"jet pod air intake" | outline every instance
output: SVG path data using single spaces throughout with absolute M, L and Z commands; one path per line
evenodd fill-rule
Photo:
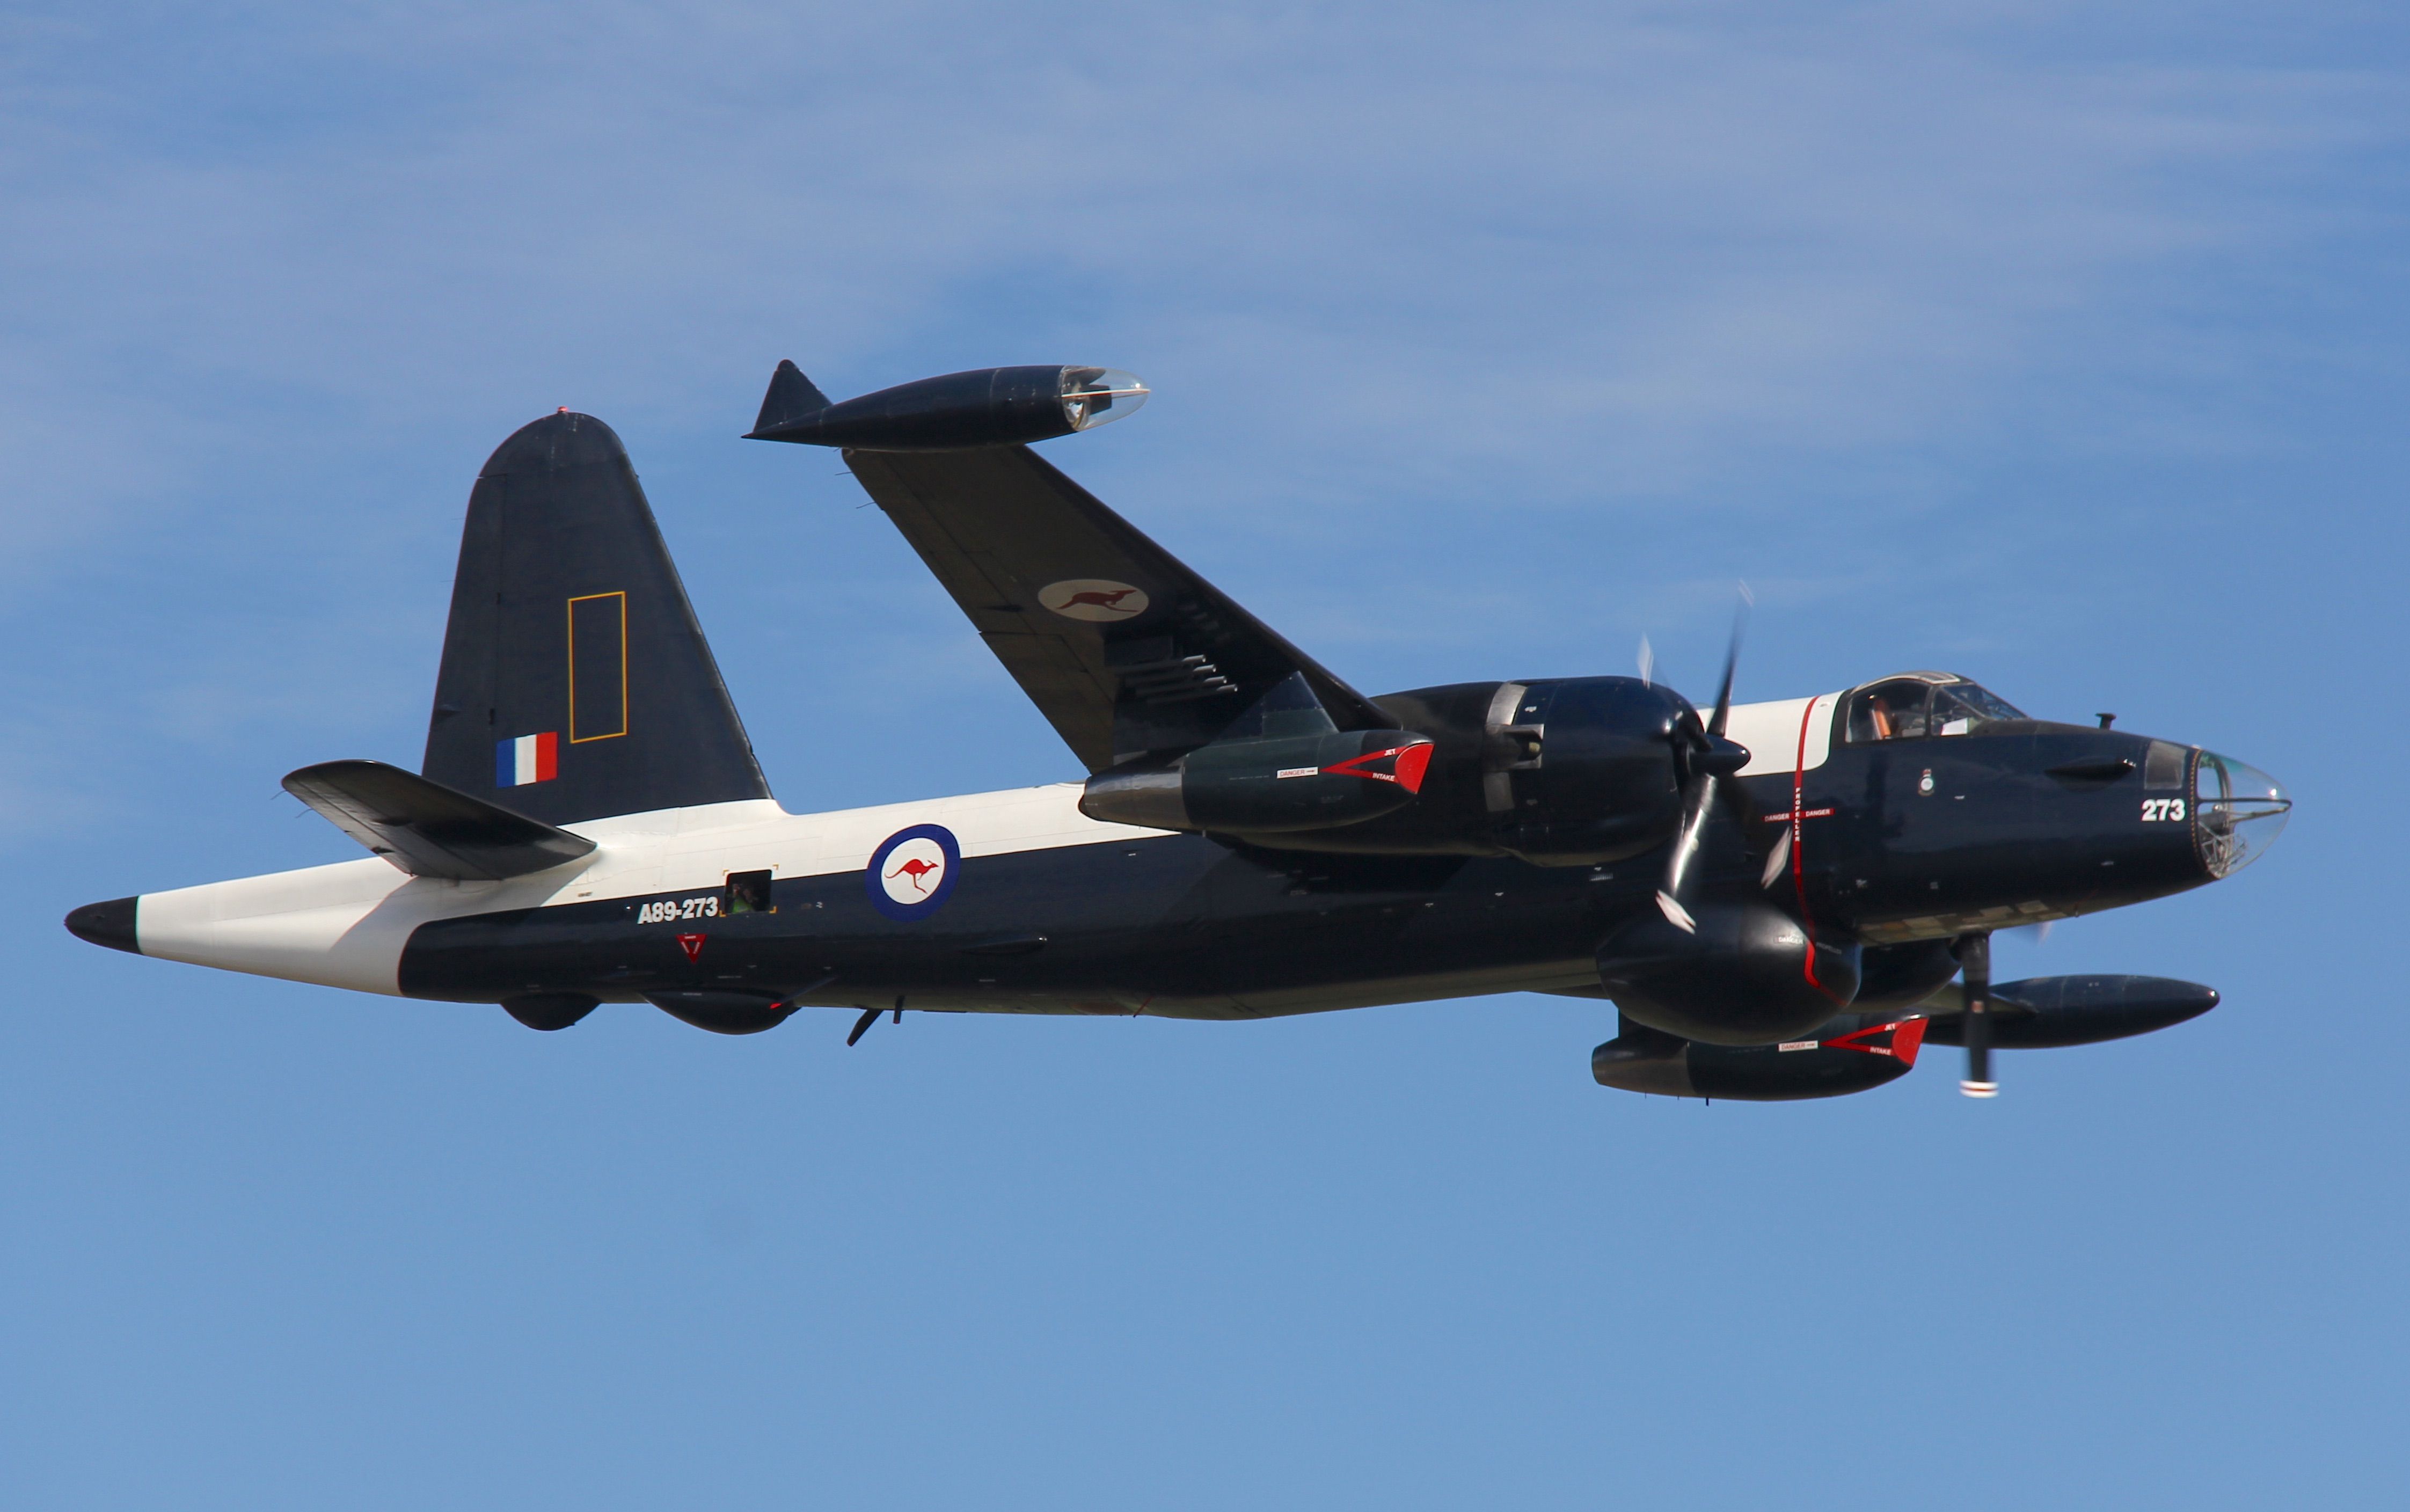
M 755 426 L 747 438 L 877 451 L 953 450 L 1029 443 L 1085 430 L 1128 415 L 1144 403 L 1150 392 L 1128 372 L 1088 366 L 1017 366 L 964 371 L 918 381 L 833 403 L 791 362 L 780 362 Z

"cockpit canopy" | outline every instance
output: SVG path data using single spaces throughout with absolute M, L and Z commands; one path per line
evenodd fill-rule
M 1849 695 L 1846 739 L 1854 744 L 1923 737 L 1980 734 L 2006 721 L 2027 721 L 2029 717 L 1982 686 L 1954 674 L 1914 671 L 1867 685 Z

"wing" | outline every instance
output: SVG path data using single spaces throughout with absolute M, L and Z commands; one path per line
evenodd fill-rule
M 1276 685 L 1300 673 L 1340 730 L 1387 728 L 1392 723 L 1369 700 L 1308 657 L 1024 445 L 930 453 L 846 451 L 847 464 L 966 614 L 987 646 L 1092 772 L 1150 753 L 1183 751 L 1209 741 Z

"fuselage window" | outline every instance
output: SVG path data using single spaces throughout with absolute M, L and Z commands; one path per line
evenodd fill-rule
M 772 893 L 773 871 L 766 869 L 728 874 L 725 911 L 731 914 L 777 912 Z

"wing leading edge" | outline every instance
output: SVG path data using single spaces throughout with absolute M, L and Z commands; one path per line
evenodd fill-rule
M 1382 729 L 1393 722 L 1358 691 L 1307 656 L 1027 447 L 1011 445 L 940 452 L 845 451 L 849 467 L 944 586 L 1008 671 L 1091 771 L 1203 746 L 1285 680 L 1300 674 L 1339 730 Z

